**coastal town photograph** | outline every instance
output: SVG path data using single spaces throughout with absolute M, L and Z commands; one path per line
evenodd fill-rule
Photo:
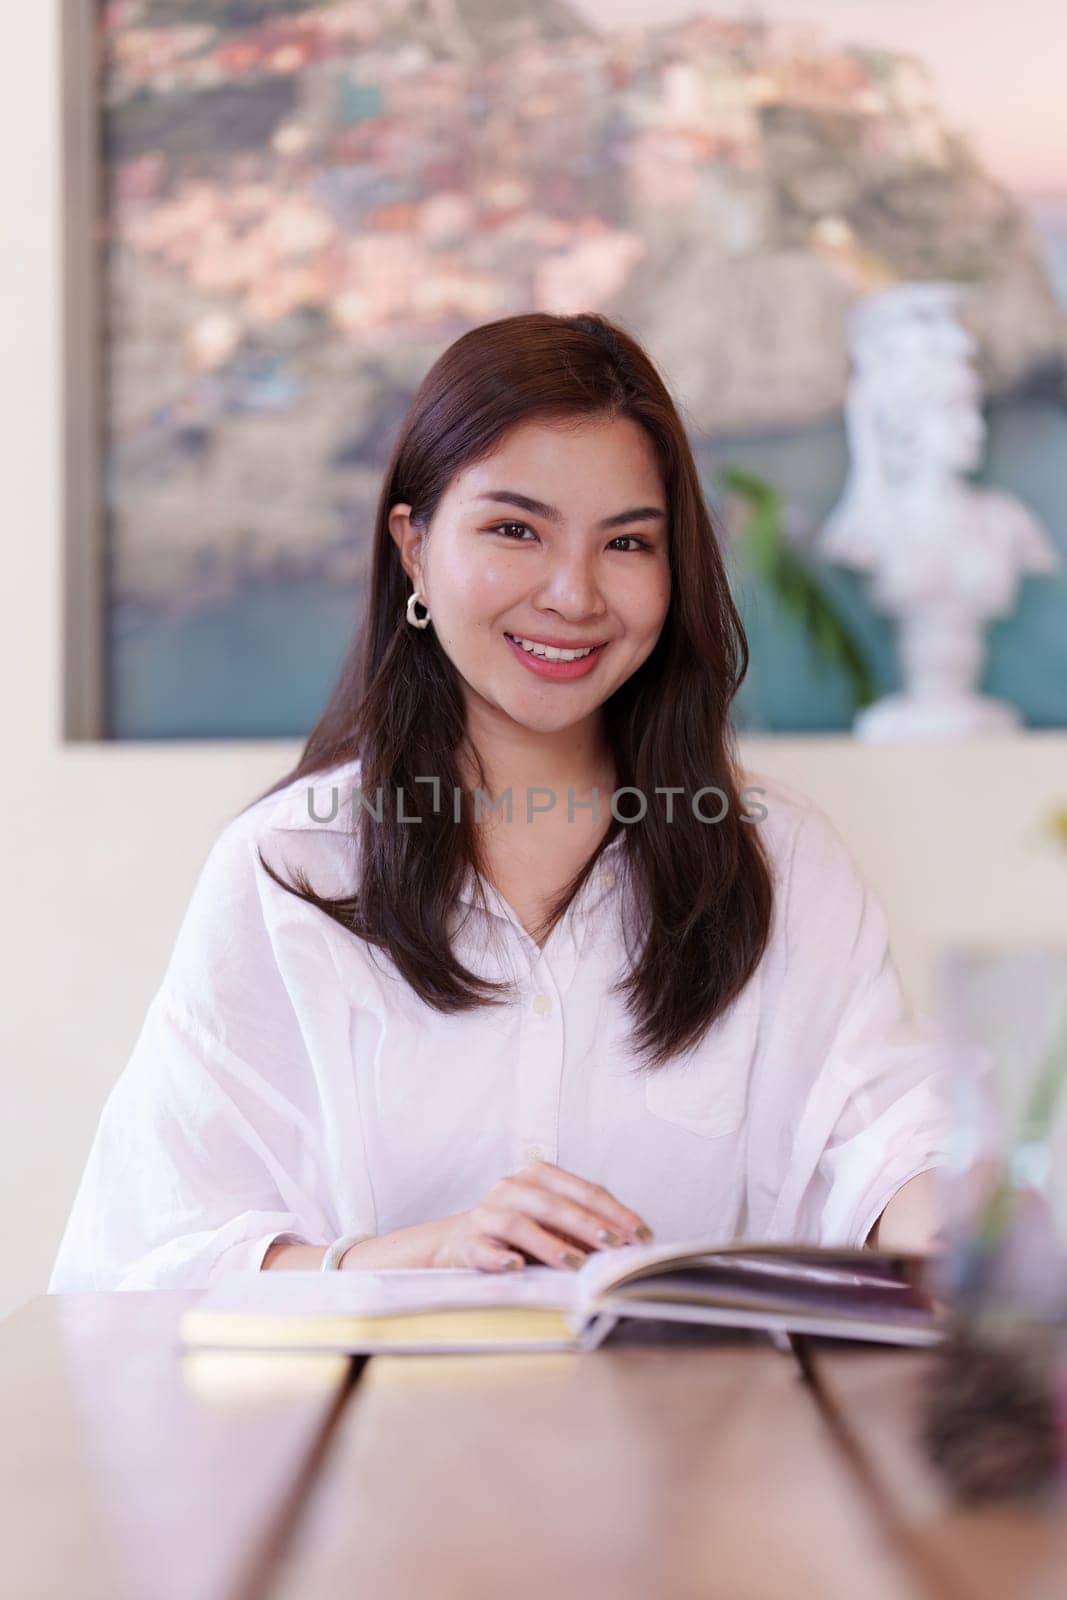
M 524 311 L 602 311 L 643 340 L 682 406 L 709 500 L 728 542 L 738 526 L 718 475 L 739 467 L 778 493 L 788 539 L 808 555 L 846 476 L 847 311 L 866 296 L 899 282 L 963 283 L 989 437 L 979 478 L 1025 500 L 1066 557 L 1056 578 L 1024 586 L 1017 610 L 991 629 L 988 680 L 1034 726 L 1067 725 L 1067 156 L 1026 144 L 1027 127 L 976 137 L 965 98 L 983 85 L 944 68 L 960 0 L 891 4 L 667 5 L 574 0 L 113 0 L 99 7 L 99 106 L 104 178 L 100 232 L 106 328 L 103 351 L 109 737 L 118 738 L 299 737 L 314 723 L 362 607 L 375 503 L 395 432 L 419 380 L 443 348 L 471 326 Z M 754 667 L 738 708 L 741 725 L 765 732 L 848 728 L 853 709 L 847 676 L 819 664 L 802 632 L 752 574 L 740 586 Z M 824 564 L 823 578 L 888 688 L 894 671 L 891 625 L 871 608 L 861 576 Z

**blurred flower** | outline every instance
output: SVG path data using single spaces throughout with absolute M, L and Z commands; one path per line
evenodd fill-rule
M 1051 839 L 1067 850 L 1067 804 L 1052 812 L 1047 821 L 1047 829 Z

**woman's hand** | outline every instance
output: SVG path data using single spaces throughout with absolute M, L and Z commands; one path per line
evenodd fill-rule
M 430 1265 L 497 1271 L 523 1267 L 525 1261 L 577 1269 L 593 1250 L 651 1240 L 652 1233 L 640 1216 L 620 1203 L 606 1189 L 546 1161 L 535 1161 L 521 1171 L 498 1180 L 478 1205 L 468 1211 L 443 1219 Z

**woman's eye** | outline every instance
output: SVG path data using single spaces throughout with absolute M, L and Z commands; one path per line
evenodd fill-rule
M 512 537 L 510 530 L 518 530 L 519 535 L 532 532 L 527 525 L 516 522 L 503 522 L 492 527 L 490 531 L 501 534 L 508 539 Z M 648 542 L 636 536 L 628 535 L 622 535 L 609 542 L 612 546 L 628 544 L 638 551 L 648 550 L 652 548 Z M 527 542 L 520 537 L 513 540 L 513 542 Z M 628 550 L 620 553 L 630 553 Z
M 647 550 L 651 548 L 648 542 L 636 536 L 620 536 L 611 543 L 629 542 L 639 550 Z

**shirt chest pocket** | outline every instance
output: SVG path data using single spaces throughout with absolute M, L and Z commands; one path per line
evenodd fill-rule
M 750 1075 L 756 1048 L 760 1011 L 761 972 L 759 968 L 744 990 L 710 1029 L 695 1050 L 654 1071 L 645 1082 L 645 1103 L 648 1113 L 703 1138 L 715 1139 L 736 1131 L 744 1120 Z

